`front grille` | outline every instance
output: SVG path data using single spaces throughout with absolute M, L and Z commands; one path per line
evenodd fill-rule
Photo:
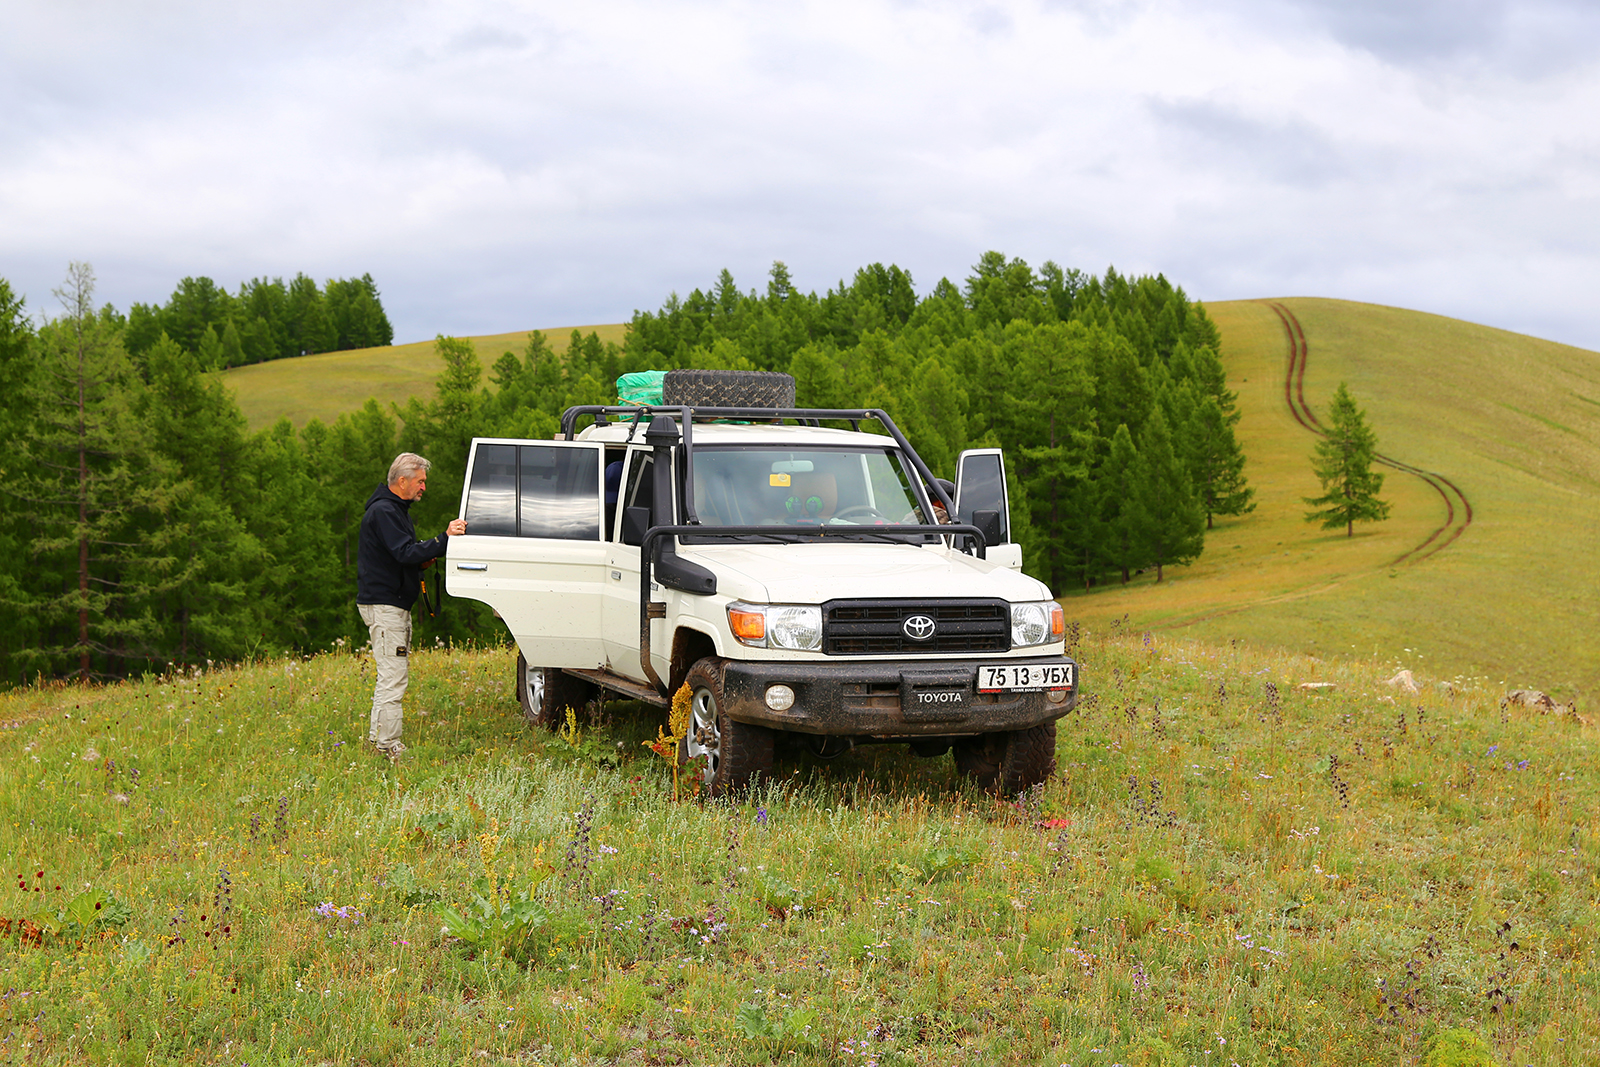
M 1008 602 L 997 600 L 949 600 L 835 600 L 823 603 L 823 652 L 830 655 L 883 655 L 925 653 L 1002 653 L 1010 650 L 1010 612 Z M 933 636 L 925 640 L 914 640 L 905 634 L 906 619 L 920 615 L 934 620 Z

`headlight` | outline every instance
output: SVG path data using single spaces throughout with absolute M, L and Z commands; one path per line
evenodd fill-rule
M 1011 643 L 1013 648 L 1048 644 L 1062 639 L 1065 632 L 1064 613 L 1059 603 L 1052 601 L 1011 604 Z
M 735 601 L 727 606 L 730 630 L 737 640 L 748 646 L 778 648 L 801 651 L 818 651 L 822 643 L 821 607 L 792 605 L 754 605 Z
M 813 651 L 820 649 L 822 641 L 822 623 L 820 607 L 804 606 L 774 606 L 767 608 L 768 631 L 771 645 L 775 647 L 805 651 Z

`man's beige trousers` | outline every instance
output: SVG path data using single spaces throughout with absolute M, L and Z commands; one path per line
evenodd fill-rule
M 402 700 L 408 684 L 408 655 L 411 643 L 412 621 L 409 611 L 389 605 L 362 605 L 357 606 L 361 617 L 369 628 L 373 657 L 376 668 L 376 679 L 369 725 L 369 740 L 381 750 L 386 750 L 399 741 L 402 729 Z

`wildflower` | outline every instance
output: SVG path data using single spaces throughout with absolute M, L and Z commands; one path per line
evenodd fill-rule
M 363 915 L 361 911 L 349 906 L 336 906 L 330 901 L 324 901 L 312 910 L 322 918 L 333 918 L 349 920 L 353 922 L 359 922 Z

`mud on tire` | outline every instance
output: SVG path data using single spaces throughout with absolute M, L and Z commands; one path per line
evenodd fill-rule
M 706 657 L 696 662 L 686 675 L 685 682 L 691 693 L 691 714 L 686 734 L 679 746 L 678 763 L 681 768 L 696 759 L 703 759 L 703 780 L 711 797 L 737 793 L 745 789 L 756 775 L 769 776 L 774 761 L 775 733 L 769 728 L 733 721 L 727 715 L 723 691 L 724 659 Z
M 974 739 L 958 742 L 952 747 L 956 767 L 983 788 L 996 790 L 1003 796 L 1014 796 L 1046 780 L 1055 769 L 1056 723 L 1050 723 L 1019 731 L 986 734 Z
M 663 378 L 663 400 L 665 404 L 722 407 L 791 408 L 795 406 L 796 393 L 795 380 L 788 374 L 773 372 L 695 369 L 669 370 Z
M 530 667 L 520 651 L 517 658 L 516 677 L 517 696 L 525 718 L 530 724 L 541 726 L 554 731 L 564 727 L 566 720 L 566 709 L 570 706 L 582 719 L 587 704 L 596 697 L 597 692 L 594 686 L 564 673 L 560 669 Z

